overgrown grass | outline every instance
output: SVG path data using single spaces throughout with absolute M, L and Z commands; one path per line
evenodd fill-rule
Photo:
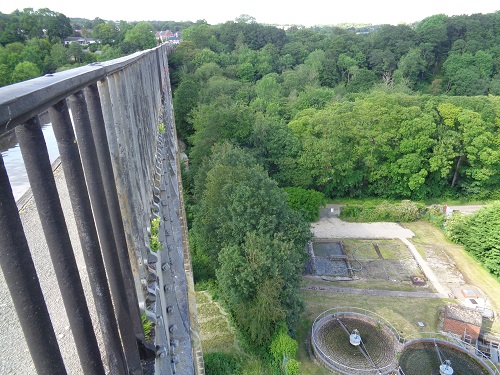
M 231 325 L 230 319 L 216 300 L 211 295 L 209 290 L 214 290 L 215 286 L 213 283 L 204 283 L 196 286 L 197 293 L 196 294 L 198 319 L 200 326 L 200 331 L 206 367 L 206 375 L 271 375 L 272 373 L 268 363 L 251 352 L 238 345 L 237 333 Z
M 382 239 L 372 240 L 350 239 L 344 239 L 342 241 L 347 254 L 352 257 L 354 255 L 356 259 L 375 259 L 379 257 L 375 249 L 374 245 L 377 245 L 383 259 L 388 260 L 406 258 L 411 256 L 406 247 L 400 240 L 394 240 Z
M 304 278 L 302 284 L 305 288 L 308 285 L 321 285 L 327 287 L 340 287 L 362 289 L 387 290 L 396 291 L 412 292 L 413 291 L 422 291 L 422 289 L 418 289 L 409 283 L 405 284 L 405 283 L 398 282 L 398 283 L 381 280 L 362 280 L 364 279 L 349 281 L 333 281 L 323 280 L 319 278 Z
M 437 309 L 453 301 L 448 299 L 426 298 L 416 298 L 366 295 L 360 296 L 312 291 L 304 291 L 303 294 L 306 304 L 306 312 L 301 317 L 312 322 L 320 313 L 333 307 L 346 306 L 356 307 L 366 309 L 374 312 L 382 316 L 386 319 L 404 336 L 426 331 L 437 332 L 438 316 Z M 427 326 L 422 328 L 417 325 L 419 321 L 424 322 Z
M 406 222 L 419 220 L 425 212 L 425 205 L 422 203 L 413 202 L 408 200 L 404 200 L 400 202 L 378 201 L 367 200 L 359 203 L 348 203 L 341 209 L 340 218 L 345 221 L 366 222 L 377 222 L 381 221 L 402 222 Z

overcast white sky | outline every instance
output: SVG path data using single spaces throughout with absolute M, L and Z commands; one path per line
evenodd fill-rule
M 0 12 L 10 13 L 16 9 L 32 8 L 36 9 L 45 8 L 62 13 L 71 18 L 76 17 L 91 19 L 97 17 L 107 20 L 141 21 L 150 20 L 195 21 L 203 18 L 211 25 L 233 20 L 241 14 L 247 14 L 255 18 L 259 23 L 280 24 L 325 25 L 343 23 L 354 23 L 389 24 L 410 23 L 421 20 L 428 16 L 441 13 L 452 15 L 495 12 L 500 9 L 500 1 L 496 0 L 332 0 L 309 0 L 305 1 L 289 0 L 183 0 L 173 1 L 143 0 L 133 1 L 85 0 L 81 1 L 63 0 L 0 0 Z

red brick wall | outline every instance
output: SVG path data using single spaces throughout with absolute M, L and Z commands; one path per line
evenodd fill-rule
M 443 331 L 447 332 L 451 332 L 457 334 L 463 339 L 465 328 L 467 335 L 471 336 L 474 341 L 479 337 L 480 327 L 467 323 L 459 321 L 446 317 L 444 320 Z

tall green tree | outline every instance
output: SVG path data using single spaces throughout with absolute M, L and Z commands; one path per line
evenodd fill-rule
M 17 65 L 12 73 L 12 82 L 14 83 L 27 80 L 41 76 L 40 75 L 40 71 L 37 66 L 37 65 L 31 62 L 25 61 L 27 62 L 21 62 Z
M 426 70 L 426 62 L 422 55 L 422 51 L 417 48 L 412 49 L 406 54 L 401 58 L 398 64 L 398 70 L 401 75 L 409 80 L 413 86 L 417 83 L 419 79 L 422 79 L 424 74 Z
M 124 41 L 127 45 L 128 52 L 133 52 L 147 49 L 152 48 L 156 46 L 157 42 L 155 38 L 155 31 L 152 25 L 148 22 L 140 22 L 131 29 L 126 32 Z
M 448 91 L 454 95 L 485 95 L 488 91 L 490 81 L 493 70 L 493 55 L 483 51 L 479 51 L 475 54 L 467 53 L 450 55 L 443 64 L 444 73 L 448 81 Z
M 52 39 L 54 38 L 58 38 L 63 41 L 66 37 L 73 35 L 73 30 L 70 21 L 68 17 L 61 13 L 53 12 L 47 9 L 40 9 L 39 11 L 42 15 L 44 24 L 46 24 L 47 31 L 47 36 Z
M 117 39 L 119 32 L 116 25 L 108 23 L 100 23 L 94 27 L 92 34 L 94 38 L 100 40 L 102 45 L 113 45 Z
M 310 236 L 308 224 L 286 204 L 285 195 L 254 160 L 243 150 L 226 143 L 215 148 L 211 157 L 199 174 L 198 184 L 202 185 L 197 213 L 193 226 L 195 257 L 204 254 L 208 255 L 209 263 L 205 266 L 215 268 L 221 293 L 242 332 L 260 347 L 267 345 L 279 322 L 286 320 L 291 328 L 296 322 L 302 307 L 298 291 L 301 272 L 306 256 L 305 245 Z M 242 314 L 250 308 L 254 310 L 255 314 Z
M 233 101 L 229 96 L 222 95 L 212 101 L 208 104 L 200 105 L 192 111 L 192 124 L 195 132 L 189 140 L 193 145 L 190 155 L 190 160 L 194 165 L 198 165 L 202 162 L 204 158 L 210 155 L 212 146 L 217 143 L 225 141 L 230 141 L 240 145 L 247 145 L 252 129 L 254 121 L 254 116 L 251 110 L 247 105 Z

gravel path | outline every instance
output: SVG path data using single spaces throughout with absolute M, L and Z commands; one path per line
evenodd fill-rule
M 311 229 L 315 238 L 348 238 L 371 239 L 383 239 L 406 238 L 410 238 L 414 236 L 414 233 L 410 230 L 396 223 L 383 222 L 369 223 L 357 223 L 345 222 L 335 217 L 329 217 L 327 218 L 323 218 L 311 225 Z

